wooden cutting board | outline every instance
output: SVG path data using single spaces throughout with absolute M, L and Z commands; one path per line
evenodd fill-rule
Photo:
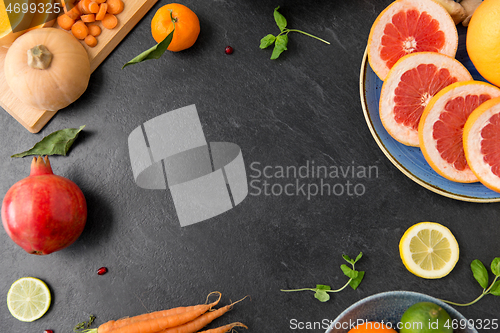
M 117 15 L 119 23 L 117 27 L 111 30 L 106 29 L 99 23 L 102 29 L 102 33 L 98 37 L 98 45 L 92 49 L 82 42 L 88 52 L 91 64 L 92 73 L 120 42 L 153 6 L 159 0 L 124 0 L 125 6 L 123 12 Z M 22 103 L 12 92 L 6 82 L 4 72 L 4 60 L 8 49 L 0 47 L 0 106 L 19 122 L 23 126 L 29 131 L 33 133 L 39 132 L 45 125 L 57 112 L 34 109 Z

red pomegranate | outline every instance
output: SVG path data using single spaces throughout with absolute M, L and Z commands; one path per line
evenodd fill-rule
M 4 228 L 13 241 L 29 253 L 39 255 L 45 255 L 62 249 L 75 242 L 84 229 L 87 217 L 87 206 L 83 193 L 77 185 L 69 179 L 53 174 L 48 157 L 35 157 L 32 162 L 30 176 L 19 181 L 10 188 L 4 197 L 1 210 L 1 216 Z

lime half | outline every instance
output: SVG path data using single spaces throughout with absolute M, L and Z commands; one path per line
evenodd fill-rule
M 10 288 L 7 295 L 7 303 L 10 313 L 18 320 L 26 322 L 31 322 L 36 320 L 43 316 L 50 307 L 51 299 L 50 291 L 47 285 L 39 279 L 31 277 L 23 277 L 14 282 Z

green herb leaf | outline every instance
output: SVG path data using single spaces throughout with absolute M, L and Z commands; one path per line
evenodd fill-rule
M 347 255 L 343 254 L 342 256 L 344 260 L 351 264 L 354 264 L 354 260 L 353 260 Z
M 498 296 L 500 296 L 500 280 L 497 280 L 492 286 L 489 292 L 490 293 L 493 295 Z
M 476 279 L 483 289 L 487 289 L 489 280 L 488 273 L 488 272 L 485 267 L 481 261 L 476 259 L 476 260 L 472 261 L 471 265 L 471 269 L 473 273 L 474 278 Z
M 352 279 L 349 283 L 349 284 L 353 290 L 356 290 L 357 286 L 358 287 L 362 280 L 364 276 L 365 272 L 363 271 L 358 271 L 357 273 L 357 277 Z
M 363 254 L 361 251 L 356 258 L 354 262 L 355 263 L 356 263 L 362 258 Z
M 288 39 L 287 35 L 279 35 L 278 37 L 277 35 L 275 42 L 275 46 L 272 53 L 271 58 L 273 60 L 278 58 L 283 51 L 287 50 L 287 47 Z
M 149 49 L 145 51 L 128 62 L 121 68 L 123 69 L 130 65 L 136 64 L 147 60 L 158 59 L 164 54 L 170 44 L 172 40 L 175 29 L 175 27 L 166 38 L 162 41 L 156 45 Z
M 317 290 L 315 293 L 314 297 L 320 301 L 322 302 L 326 302 L 330 299 L 330 295 L 327 292 L 323 290 Z
M 327 285 L 322 285 L 318 284 L 317 286 L 316 284 L 316 289 L 319 290 L 331 290 L 331 287 Z
M 500 257 L 495 257 L 491 264 L 491 269 L 492 271 L 495 276 L 500 276 Z
M 262 38 L 260 44 L 260 48 L 263 49 L 267 48 L 268 47 L 274 43 L 276 38 L 274 35 L 270 34 L 268 34 L 268 35 Z
M 280 7 L 278 6 L 274 11 L 274 18 L 276 23 L 280 30 L 281 31 L 282 31 L 286 28 L 287 24 L 287 20 L 285 18 L 282 14 L 278 12 L 278 10 Z
M 19 157 L 23 157 L 33 155 L 61 155 L 65 156 L 74 142 L 78 135 L 83 129 L 86 126 L 84 125 L 79 128 L 70 128 L 56 131 L 48 135 L 41 140 L 37 143 L 30 149 L 26 151 L 12 155 L 13 158 Z
M 344 264 L 342 264 L 341 267 L 341 269 L 346 276 L 352 279 L 353 279 L 357 278 L 358 274 L 358 272 L 357 271 L 352 269 L 346 265 Z

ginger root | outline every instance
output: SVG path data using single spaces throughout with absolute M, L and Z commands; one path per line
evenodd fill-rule
M 467 16 L 467 15 L 465 8 L 460 4 L 464 2 L 467 2 L 467 0 L 462 0 L 462 2 L 460 3 L 453 1 L 455 0 L 434 0 L 443 6 L 451 16 L 453 19 L 456 25 L 463 21 Z M 473 1 L 468 1 L 470 2 L 475 2 Z
M 460 5 L 464 8 L 466 16 L 462 22 L 463 26 L 467 27 L 472 16 L 476 9 L 482 2 L 482 0 L 461 0 Z

